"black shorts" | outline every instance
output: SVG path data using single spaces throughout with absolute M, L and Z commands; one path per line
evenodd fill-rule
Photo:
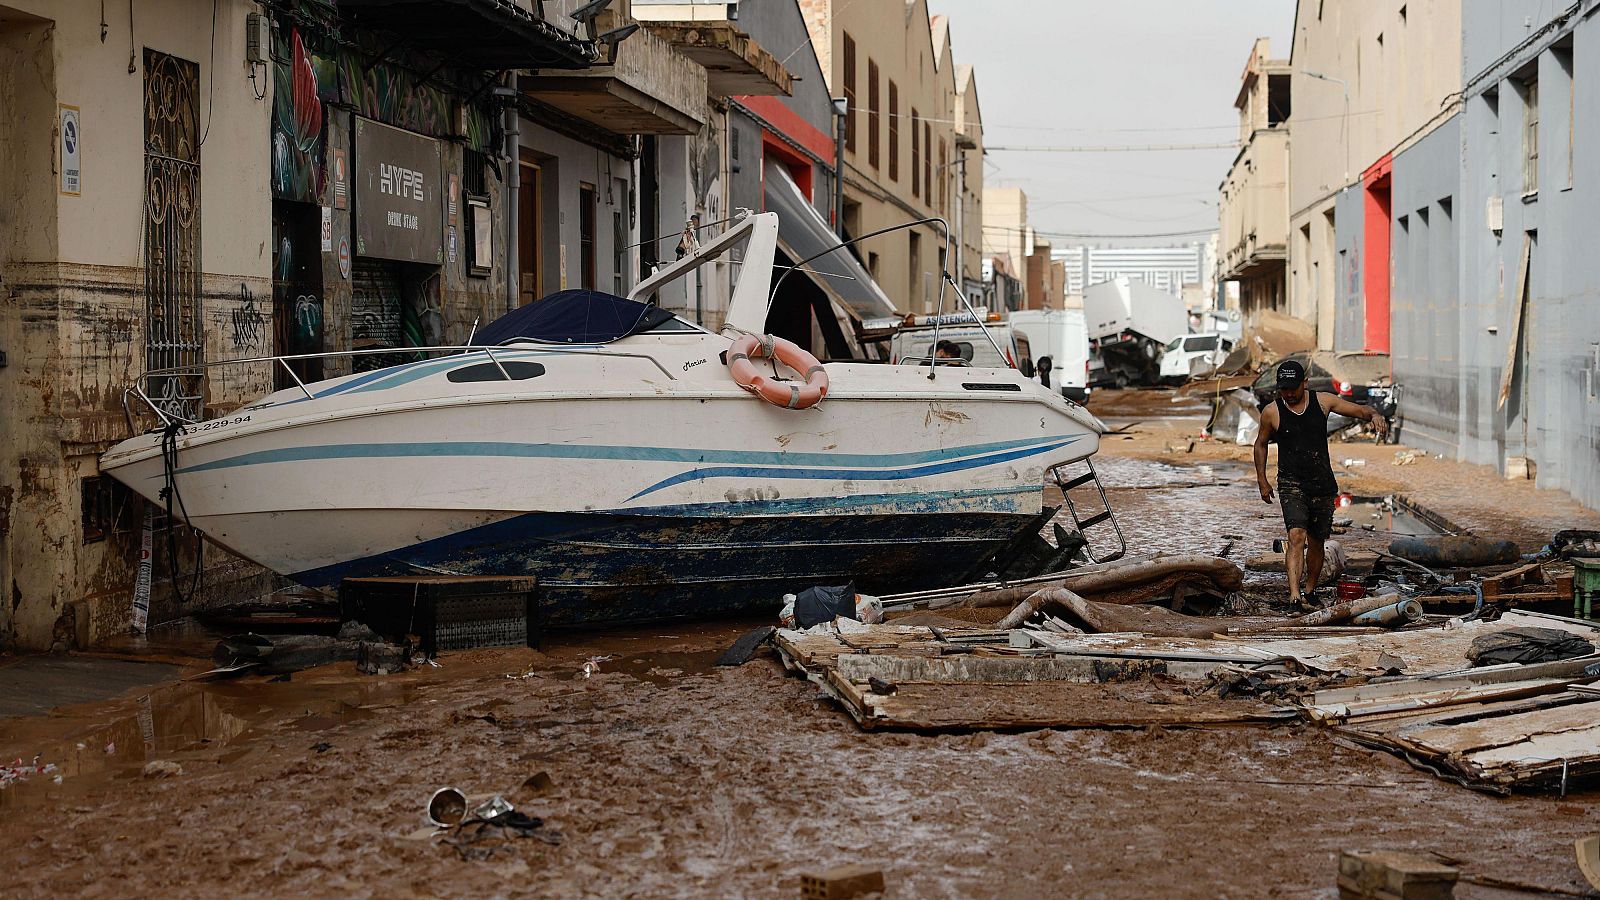
M 1298 483 L 1280 478 L 1278 486 L 1279 499 L 1285 524 L 1288 529 L 1303 528 L 1313 539 L 1327 540 L 1331 534 L 1333 514 L 1337 499 L 1336 495 L 1307 495 Z

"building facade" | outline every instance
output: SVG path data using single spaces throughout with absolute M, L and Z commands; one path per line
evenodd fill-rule
M 1252 47 L 1234 104 L 1240 121 L 1240 148 L 1221 185 L 1219 203 L 1220 235 L 1219 278 L 1237 283 L 1241 314 L 1249 321 L 1261 310 L 1287 311 L 1286 269 L 1288 225 L 1287 188 L 1291 76 L 1288 61 L 1271 59 L 1269 40 L 1260 37 Z
M 194 421 L 219 415 L 273 389 L 410 359 L 410 348 L 463 342 L 477 325 L 563 286 L 624 292 L 637 277 L 641 172 L 711 197 L 687 163 L 642 168 L 644 134 L 684 140 L 678 160 L 713 121 L 705 70 L 665 42 L 627 32 L 628 4 L 580 20 L 577 0 L 446 5 L 418 0 L 153 1 L 134 5 L 132 21 L 106 21 L 92 5 L 6 0 L 0 7 L 0 174 L 15 201 L 0 212 L 0 457 L 0 580 L 10 601 L 0 605 L 0 648 L 94 643 L 129 627 L 141 544 L 147 532 L 155 551 L 149 620 L 160 623 L 206 605 L 255 596 L 276 583 L 265 571 L 166 523 L 166 516 L 97 474 L 98 454 L 164 414 Z M 278 366 L 221 360 L 324 353 Z M 132 385 L 150 396 L 124 414 L 123 389 Z M 562 107 L 608 119 L 602 126 Z M 610 48 L 594 38 L 612 31 Z
M 1056 252 L 1065 267 L 1065 293 L 1081 295 L 1087 287 L 1120 277 L 1134 278 L 1160 290 L 1182 297 L 1184 285 L 1198 285 L 1209 296 L 1214 285 L 1210 243 L 1203 241 L 1166 247 L 1114 247 L 1070 246 Z
M 925 1 L 859 3 L 848 0 L 802 0 L 800 4 L 832 95 L 848 100 L 845 128 L 843 225 L 847 235 L 858 236 L 928 218 L 941 218 L 948 226 L 930 223 L 861 240 L 858 246 L 870 273 L 901 311 L 932 312 L 941 304 L 941 273 L 947 271 L 961 283 L 981 282 L 981 249 L 966 227 L 961 241 L 956 235 L 958 217 L 982 220 L 981 122 L 974 78 L 967 77 L 965 90 L 959 93 L 947 19 L 929 14 Z M 958 301 L 944 293 L 942 305 L 951 310 Z M 956 257 L 964 269 L 956 275 Z
M 1324 349 L 1389 351 L 1390 270 L 1388 248 L 1394 184 L 1392 159 L 1450 118 L 1459 108 L 1461 81 L 1461 1 L 1443 0 L 1423 4 L 1373 0 L 1331 4 L 1303 0 L 1297 4 L 1291 55 L 1292 137 L 1289 171 L 1289 313 L 1316 324 L 1319 343 Z
M 1587 240 L 1600 212 L 1600 185 L 1591 177 L 1600 167 L 1600 30 L 1595 0 L 1553 6 L 1525 1 L 1466 5 L 1462 18 L 1463 106 L 1458 129 L 1443 130 L 1436 147 L 1420 143 L 1394 159 L 1396 185 L 1407 175 L 1420 181 L 1435 177 L 1431 164 L 1459 173 L 1459 185 L 1438 185 L 1396 201 L 1394 243 L 1397 299 L 1394 322 L 1398 380 L 1427 370 L 1450 376 L 1455 391 L 1429 390 L 1438 428 L 1427 437 L 1442 450 L 1466 460 L 1521 471 L 1520 458 L 1532 463 L 1539 486 L 1566 490 L 1589 507 L 1600 508 L 1600 265 Z M 1401 284 L 1416 286 L 1409 309 L 1398 304 Z M 1403 334 L 1412 366 L 1403 376 L 1398 358 Z

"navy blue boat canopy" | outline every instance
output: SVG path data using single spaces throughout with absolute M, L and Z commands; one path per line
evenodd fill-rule
M 530 340 L 547 343 L 594 344 L 609 343 L 630 335 L 647 332 L 675 319 L 673 314 L 663 309 L 603 292 L 579 289 L 560 291 L 514 310 L 483 327 L 474 335 L 471 344 L 477 346 L 496 346 L 515 340 Z

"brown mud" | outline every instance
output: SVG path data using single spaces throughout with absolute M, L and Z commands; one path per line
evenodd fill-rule
M 60 766 L 61 784 L 41 775 L 0 791 L 0 896 L 251 895 L 337 896 L 795 896 L 802 872 L 854 861 L 883 867 L 891 896 L 1333 897 L 1338 851 L 1359 847 L 1435 851 L 1461 861 L 1464 871 L 1574 892 L 1584 889 L 1571 849 L 1575 838 L 1600 829 L 1600 792 L 1504 798 L 1480 794 L 1302 725 L 933 734 L 864 733 L 812 685 L 785 672 L 767 650 L 743 668 L 713 668 L 714 657 L 756 620 L 551 636 L 544 648 L 448 653 L 439 667 L 369 678 L 340 663 L 277 682 L 251 676 L 221 683 L 172 682 L 42 716 L 0 720 L 0 761 L 33 757 Z M 1163 444 L 1200 428 L 1193 415 L 1103 444 L 1103 469 L 1134 550 L 1216 551 L 1231 539 L 1234 557 L 1267 549 L 1282 523 L 1256 496 L 1246 449 L 1204 444 L 1175 457 Z M 561 840 L 509 839 L 469 854 L 418 834 L 427 798 L 439 787 L 505 793 Z M 1451 519 L 1472 519 L 1474 503 L 1432 479 L 1478 478 L 1454 463 L 1390 468 L 1394 447 L 1375 448 L 1360 478 L 1365 494 L 1397 489 L 1447 498 Z M 1504 525 L 1537 535 L 1564 512 L 1524 483 Z M 190 634 L 174 647 L 151 641 L 142 658 L 188 658 L 188 675 L 210 667 L 191 654 L 209 638 Z M 157 758 L 180 764 L 183 775 L 147 779 L 144 764 Z M 1463 883 L 1459 897 L 1527 896 Z M 1162 692 L 1131 689 L 1123 702 L 1162 703 Z M 1117 686 L 1083 686 L 1085 704 Z

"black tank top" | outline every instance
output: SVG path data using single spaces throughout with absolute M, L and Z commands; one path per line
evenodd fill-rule
M 1327 436 L 1327 415 L 1322 409 L 1315 392 L 1308 392 L 1307 406 L 1301 414 L 1295 414 L 1280 397 L 1275 401 L 1280 415 L 1280 422 L 1274 436 L 1279 447 L 1278 468 L 1280 487 L 1286 479 L 1298 485 L 1303 493 L 1313 496 L 1327 496 L 1339 493 L 1332 471 Z

